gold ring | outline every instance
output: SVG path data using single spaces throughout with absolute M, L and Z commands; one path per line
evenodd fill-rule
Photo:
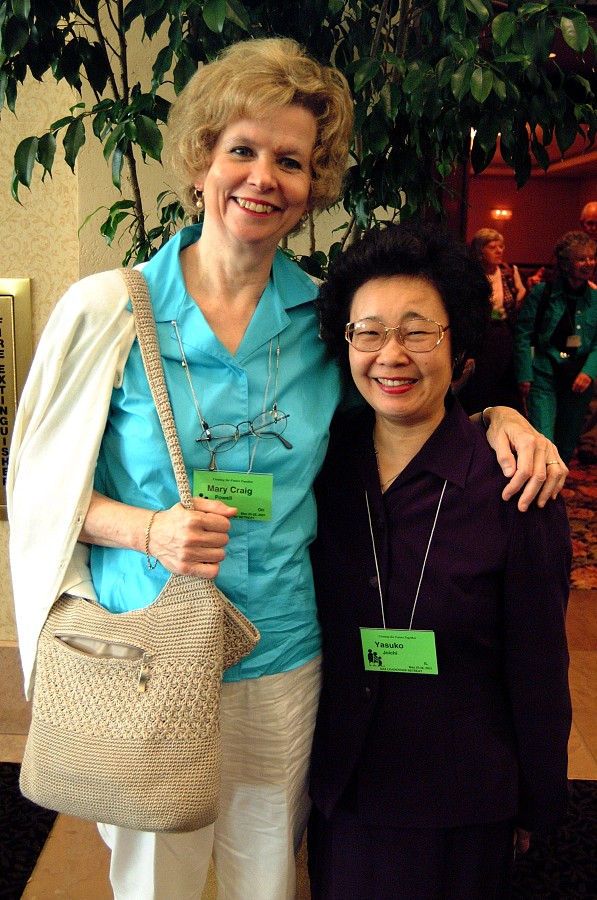
M 559 461 L 557 460 L 553 460 L 555 461 L 550 461 L 546 462 L 545 466 L 555 465 L 559 465 Z

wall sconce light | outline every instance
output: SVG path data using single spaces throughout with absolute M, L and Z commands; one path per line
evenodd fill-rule
M 512 217 L 512 209 L 504 208 L 495 208 L 490 210 L 490 214 L 491 218 L 498 221 L 509 221 Z

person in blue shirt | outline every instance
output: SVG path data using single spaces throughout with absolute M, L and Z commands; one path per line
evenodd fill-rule
M 280 240 L 338 199 L 346 171 L 354 111 L 346 80 L 337 71 L 314 62 L 292 40 L 268 39 L 241 42 L 198 70 L 174 104 L 168 124 L 172 161 L 183 185 L 184 202 L 202 221 L 181 231 L 144 266 L 155 316 L 165 376 L 187 472 L 195 494 L 193 511 L 180 505 L 167 451 L 142 366 L 131 317 L 117 272 L 97 274 L 72 287 L 53 315 L 24 399 L 11 473 L 11 560 L 24 668 L 32 679 L 37 637 L 47 611 L 62 591 L 97 594 L 102 604 L 116 612 L 150 604 L 172 572 L 211 578 L 262 633 L 255 651 L 227 672 L 221 699 L 222 770 L 221 813 L 214 825 L 190 834 L 151 834 L 100 824 L 100 832 L 111 849 L 111 880 L 116 900 L 200 900 L 211 856 L 222 897 L 239 900 L 291 900 L 295 893 L 295 857 L 310 809 L 307 788 L 309 753 L 319 693 L 321 644 L 308 549 L 317 528 L 312 484 L 326 453 L 330 420 L 342 397 L 341 376 L 318 337 L 315 283 L 278 248 Z M 501 407 L 486 412 L 492 444 L 511 481 L 506 492 L 511 497 L 527 483 L 520 503 L 525 508 L 536 494 L 541 506 L 560 489 L 567 470 L 552 464 L 558 452 L 520 417 Z M 233 507 L 222 501 L 222 490 L 238 482 L 249 478 L 260 499 L 254 508 L 237 492 Z M 43 482 L 43 511 L 28 497 Z M 50 459 L 61 461 L 52 477 L 44 469 Z

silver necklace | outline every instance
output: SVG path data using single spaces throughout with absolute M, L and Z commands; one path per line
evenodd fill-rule
M 198 418 L 203 431 L 209 434 L 209 426 L 204 418 L 195 392 L 181 338 L 176 320 L 172 320 L 171 323 L 178 343 L 181 356 L 181 363 L 186 375 Z M 267 400 L 272 374 L 273 338 L 271 338 L 269 343 L 267 376 L 264 393 L 262 412 L 265 413 L 267 409 Z M 280 352 L 280 338 L 278 333 L 275 358 L 274 389 L 273 409 L 277 409 L 277 398 Z M 258 440 L 254 443 L 247 475 L 252 471 Z M 208 436 L 208 446 L 211 444 Z

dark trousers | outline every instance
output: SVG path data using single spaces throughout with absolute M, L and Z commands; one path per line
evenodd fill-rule
M 514 826 L 512 821 L 439 829 L 396 828 L 374 821 L 364 824 L 352 812 L 337 810 L 328 822 L 318 810 L 314 809 L 309 823 L 308 836 L 309 869 L 312 900 L 507 900 L 510 895 L 510 883 L 513 861 L 513 842 Z M 372 803 L 372 818 L 375 811 Z

